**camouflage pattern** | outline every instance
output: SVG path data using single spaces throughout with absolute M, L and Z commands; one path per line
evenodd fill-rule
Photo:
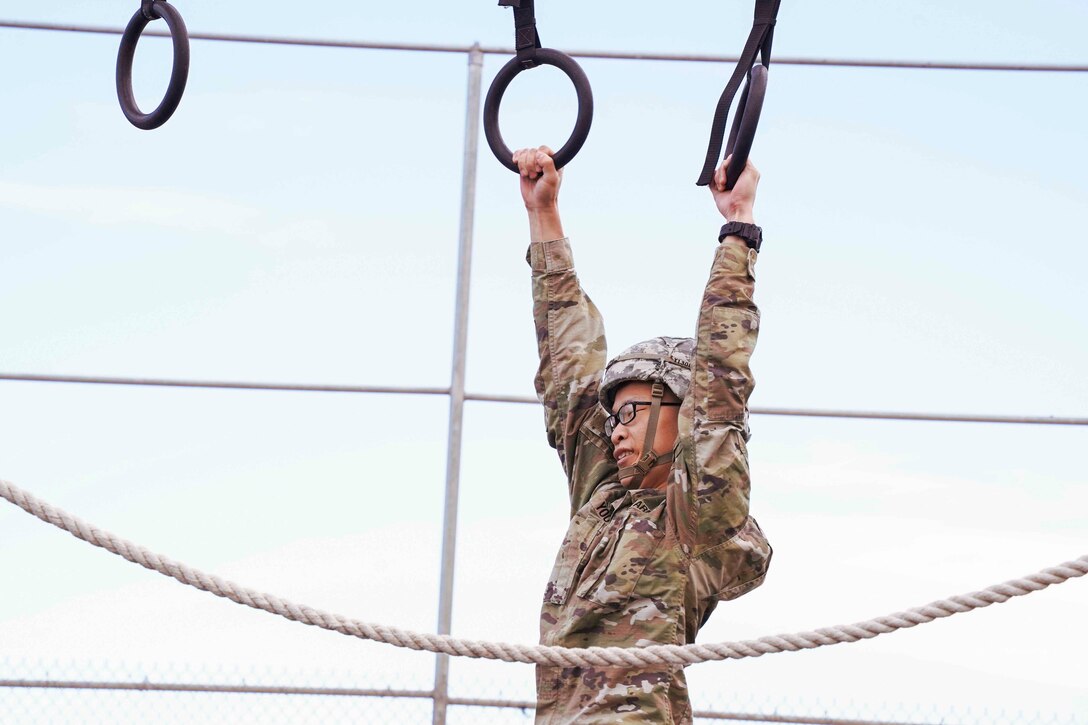
M 696 342 L 691 338 L 657 337 L 634 345 L 609 362 L 605 370 L 599 396 L 601 404 L 606 408 L 611 409 L 614 394 L 619 386 L 629 381 L 658 381 L 663 383 L 681 400 L 685 398 L 690 388 L 692 360 Z
M 756 253 L 729 241 L 719 246 L 699 314 L 690 387 L 681 405 L 675 458 L 666 490 L 628 489 L 618 482 L 611 442 L 602 432 L 606 411 L 598 402 L 607 355 L 602 317 L 579 284 L 567 239 L 532 243 L 527 257 L 533 272 L 534 309 L 540 364 L 535 383 L 544 410 L 548 442 L 556 449 L 568 481 L 572 516 L 545 591 L 540 624 L 541 644 L 577 647 L 691 643 L 719 601 L 735 598 L 762 584 L 772 552 L 756 522 L 748 516 L 747 403 L 753 384 L 748 362 L 758 334 L 759 313 L 752 301 Z M 537 667 L 537 724 L 692 723 L 692 716 L 683 669 L 678 667 L 622 668 L 571 668 Z

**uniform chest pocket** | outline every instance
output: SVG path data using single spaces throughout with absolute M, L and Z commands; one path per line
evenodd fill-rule
M 544 602 L 556 605 L 563 605 L 567 600 L 578 575 L 583 570 L 591 552 L 595 550 L 601 540 L 608 525 L 606 521 L 593 513 L 582 510 L 575 514 L 556 558 L 550 578 L 544 594 Z
M 578 596 L 604 606 L 616 606 L 628 601 L 635 594 L 637 585 L 646 572 L 647 567 L 653 560 L 665 532 L 653 521 L 629 515 L 621 520 L 614 521 L 598 542 L 585 568 L 585 573 L 577 592 Z

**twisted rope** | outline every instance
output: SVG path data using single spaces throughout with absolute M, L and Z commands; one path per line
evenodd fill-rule
M 457 639 L 450 636 L 416 632 L 378 624 L 371 624 L 295 603 L 267 593 L 258 592 L 189 567 L 106 532 L 40 500 L 12 484 L 0 479 L 0 496 L 37 517 L 71 533 L 75 537 L 203 591 L 292 620 L 363 639 L 411 649 L 458 656 L 567 667 L 610 666 L 690 665 L 708 661 L 738 659 L 858 641 L 999 603 L 1088 574 L 1088 555 L 1005 583 L 859 623 L 822 628 L 814 631 L 766 636 L 759 639 L 711 644 L 659 645 L 636 648 L 606 647 L 572 648 Z

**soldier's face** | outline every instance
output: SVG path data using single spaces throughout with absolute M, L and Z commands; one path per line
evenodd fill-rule
M 637 405 L 634 419 L 628 424 L 617 424 L 611 438 L 614 448 L 614 455 L 619 469 L 635 465 L 642 455 L 650 413 L 650 405 Z M 660 411 L 652 449 L 659 455 L 672 451 L 677 439 L 678 407 L 662 406 Z M 629 382 L 619 387 L 614 399 L 612 413 L 616 413 L 622 405 L 635 401 L 652 402 L 652 384 L 648 382 Z M 666 464 L 652 468 L 642 481 L 639 488 L 652 488 L 663 489 L 667 484 L 670 465 Z M 677 397 L 667 390 L 662 402 L 677 402 Z M 634 478 L 630 476 L 621 479 L 621 485 L 630 486 Z

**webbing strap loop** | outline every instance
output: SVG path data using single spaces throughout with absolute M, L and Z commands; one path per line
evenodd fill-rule
M 722 150 L 726 124 L 731 105 L 741 84 L 749 74 L 758 54 L 763 67 L 769 67 L 774 28 L 781 0 L 756 0 L 753 25 L 735 68 L 718 102 L 715 112 L 704 166 L 696 183 L 701 186 L 709 185 Z M 730 136 L 735 140 L 738 136 L 745 142 L 740 145 L 750 147 L 755 132 L 759 108 L 746 115 L 752 120 L 747 125 L 743 121 L 748 98 L 745 94 L 739 103 Z M 727 171 L 727 190 L 732 187 L 747 161 L 747 153 L 736 153 Z M 726 155 L 735 150 L 732 143 L 726 148 Z
M 513 8 L 515 31 L 515 47 L 517 54 L 517 58 L 523 68 L 532 68 L 537 65 L 536 50 L 542 47 L 536 25 L 535 17 L 534 0 L 499 0 L 499 6 Z

